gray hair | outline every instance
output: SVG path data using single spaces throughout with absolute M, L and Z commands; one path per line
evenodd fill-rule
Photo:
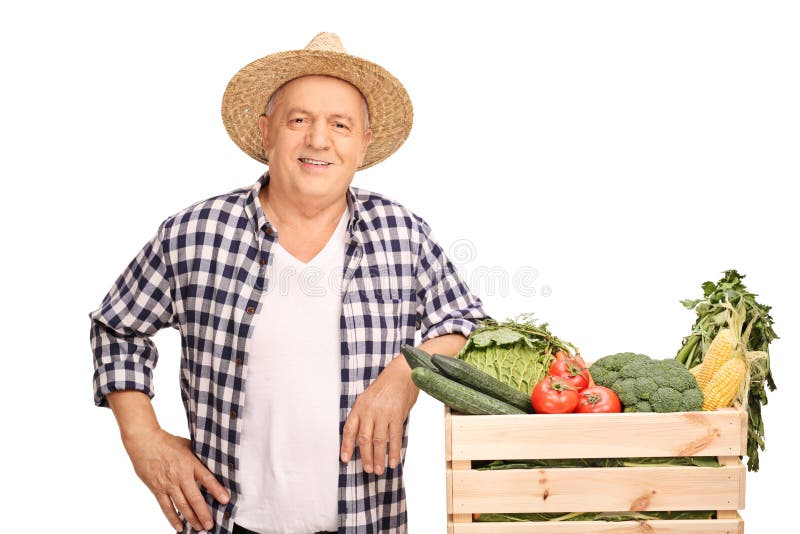
M 270 97 L 265 107 L 264 115 L 267 117 L 270 117 L 272 113 L 274 108 L 275 102 L 286 84 L 284 84 L 277 89 Z M 364 129 L 365 131 L 369 130 L 370 125 L 369 118 L 369 109 L 366 101 L 362 94 L 359 91 L 363 105 L 365 118 L 364 123 Z

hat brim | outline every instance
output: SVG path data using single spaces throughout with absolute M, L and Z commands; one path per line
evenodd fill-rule
M 376 64 L 349 54 L 320 50 L 296 50 L 273 54 L 254 61 L 242 68 L 230 81 L 223 96 L 222 107 L 223 122 L 230 137 L 248 155 L 263 163 L 267 163 L 258 126 L 258 117 L 263 114 L 270 96 L 285 83 L 299 77 L 310 75 L 327 75 L 347 81 L 358 89 L 365 98 L 369 110 L 372 139 L 365 155 L 364 162 L 358 170 L 364 169 L 386 159 L 400 147 L 408 136 L 413 122 L 413 111 L 409 96 L 400 82 L 385 69 Z

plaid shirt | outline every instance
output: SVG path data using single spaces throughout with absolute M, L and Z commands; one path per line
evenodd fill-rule
M 248 354 L 247 347 L 263 291 L 273 282 L 266 277 L 275 235 L 258 202 L 258 191 L 270 180 L 267 173 L 254 185 L 197 203 L 162 222 L 157 233 L 120 276 L 97 310 L 91 313 L 91 343 L 94 355 L 94 403 L 106 407 L 105 394 L 120 390 L 139 390 L 152 397 L 151 377 L 159 354 L 150 337 L 163 327 L 178 328 L 182 337 L 180 385 L 194 453 L 230 492 L 232 501 L 223 506 L 204 491 L 215 521 L 214 533 L 231 534 L 239 491 L 238 469 Z M 340 432 L 355 400 L 398 353 L 402 344 L 413 344 L 416 329 L 424 340 L 450 333 L 471 334 L 476 320 L 485 317 L 480 299 L 470 293 L 423 220 L 404 207 L 380 195 L 351 186 L 346 196 L 351 215 L 348 223 L 342 286 Z M 406 509 L 402 475 L 409 425 L 405 424 L 401 462 L 395 469 L 387 468 L 381 476 L 364 472 L 357 449 L 348 465 L 340 464 L 339 489 L 339 534 L 406 532 Z

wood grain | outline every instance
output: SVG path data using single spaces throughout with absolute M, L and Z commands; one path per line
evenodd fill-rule
M 731 518 L 706 520 L 667 520 L 611 522 L 602 522 L 598 521 L 588 522 L 497 523 L 475 523 L 454 525 L 453 534 L 607 534 L 744 534 L 743 521 L 737 512 L 733 511 Z
M 628 457 L 702 456 L 740 456 L 746 452 L 746 413 L 729 408 L 711 412 L 652 413 L 533 415 L 505 415 L 497 416 L 451 415 L 451 458 L 472 460 Z
M 580 468 L 485 471 L 471 470 L 452 470 L 452 511 L 456 513 L 583 512 L 669 510 L 734 510 L 742 508 L 741 483 L 744 477 L 744 466 L 740 464 L 716 468 L 678 466 L 660 467 Z

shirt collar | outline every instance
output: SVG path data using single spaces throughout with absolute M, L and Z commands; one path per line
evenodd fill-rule
M 266 171 L 252 187 L 247 198 L 247 208 L 251 215 L 251 219 L 256 233 L 267 230 L 270 226 L 259 200 L 259 193 L 262 188 L 267 186 L 270 178 Z M 355 238 L 357 230 L 357 223 L 361 219 L 360 204 L 351 186 L 346 193 L 347 204 L 350 215 L 347 227 L 347 232 Z

